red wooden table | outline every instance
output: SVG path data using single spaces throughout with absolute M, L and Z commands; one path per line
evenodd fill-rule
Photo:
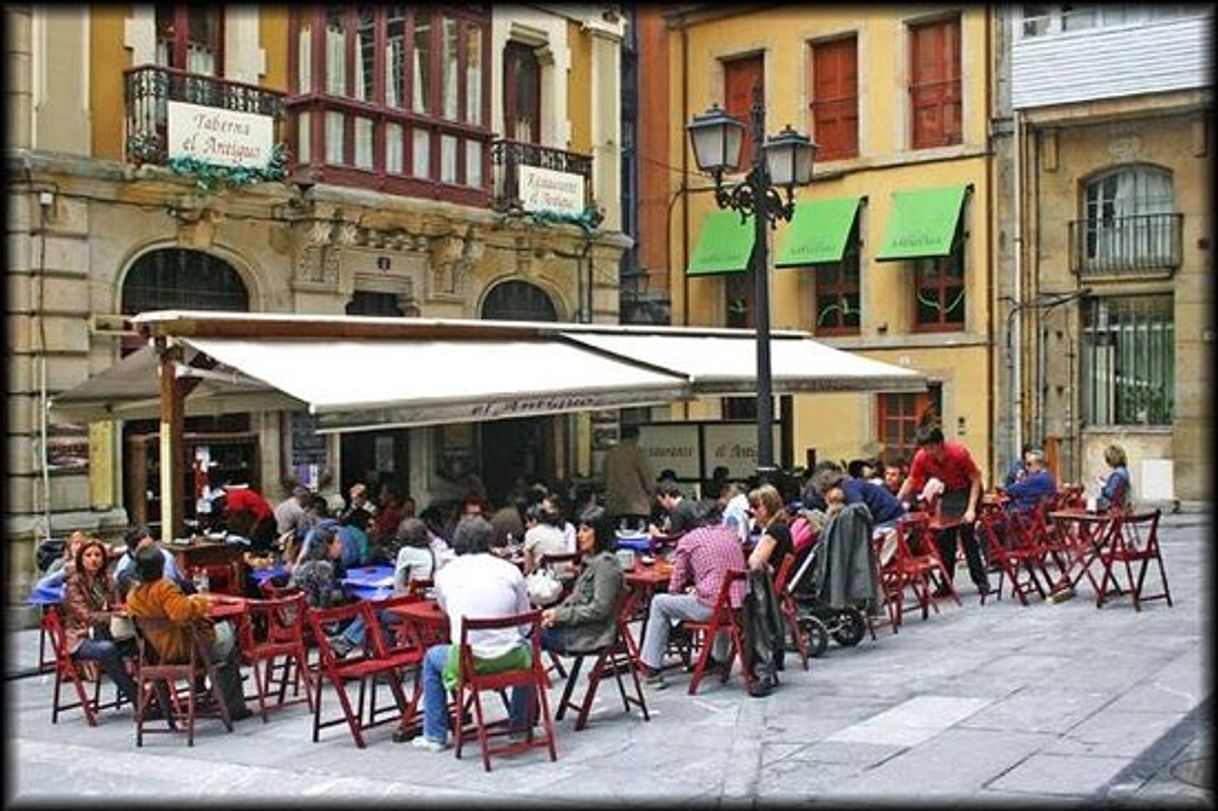
M 638 643 L 630 635 L 628 627 L 623 623 L 626 644 L 634 660 L 638 661 L 638 654 L 645 638 L 651 598 L 657 591 L 667 591 L 673 567 L 668 563 L 657 563 L 647 567 L 636 561 L 635 567 L 624 574 L 628 592 L 620 615 L 628 622 L 636 619 L 641 620 Z
M 1048 514 L 1056 530 L 1068 544 L 1070 553 L 1067 570 L 1063 572 L 1063 577 L 1054 587 L 1054 592 L 1068 587 L 1074 588 L 1082 577 L 1086 576 L 1096 594 L 1100 592 L 1100 585 L 1092 575 L 1090 568 L 1097 561 L 1105 545 L 1109 543 L 1114 526 L 1113 518 L 1106 512 L 1091 512 L 1077 508 L 1053 511 Z M 1072 573 L 1076 568 L 1078 573 Z

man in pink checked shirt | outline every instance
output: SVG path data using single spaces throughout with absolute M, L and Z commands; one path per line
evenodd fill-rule
M 640 658 L 646 670 L 646 684 L 662 690 L 666 685 L 660 670 L 673 621 L 681 620 L 706 621 L 710 618 L 724 578 L 730 569 L 745 569 L 747 565 L 735 529 L 718 523 L 718 515 L 712 507 L 697 510 L 692 529 L 684 534 L 677 543 L 668 594 L 656 594 L 652 599 Z M 712 659 L 718 664 L 726 658 L 727 634 L 721 632 L 713 642 Z M 741 606 L 747 586 L 743 581 L 733 585 L 729 595 L 733 608 Z

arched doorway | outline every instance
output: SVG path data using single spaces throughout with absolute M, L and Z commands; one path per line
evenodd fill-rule
M 149 251 L 136 259 L 123 278 L 120 309 L 123 314 L 132 315 L 147 311 L 171 309 L 249 312 L 250 295 L 245 283 L 233 266 L 220 257 L 200 251 L 174 247 Z M 196 511 L 196 483 L 205 482 L 216 487 L 225 480 L 260 488 L 258 441 L 248 413 L 195 416 L 185 418 L 185 457 L 187 464 L 183 513 L 189 521 L 201 518 Z M 122 432 L 124 456 L 123 487 L 124 505 L 132 522 L 149 524 L 156 536 L 160 521 L 159 422 L 155 419 L 125 421 Z M 194 476 L 195 455 L 204 454 L 209 461 L 205 479 Z M 144 345 L 140 339 L 124 338 L 120 353 L 127 355 Z
M 530 483 L 541 481 L 553 485 L 555 481 L 556 418 L 551 416 L 492 421 L 481 424 L 479 432 L 479 472 L 491 500 L 499 505 L 511 491 L 514 480 L 521 478 Z M 536 285 L 518 280 L 508 280 L 490 289 L 482 302 L 480 317 L 486 320 L 505 320 L 547 322 L 558 322 L 557 308 L 548 294 Z M 527 381 L 522 381 L 522 386 L 527 388 Z

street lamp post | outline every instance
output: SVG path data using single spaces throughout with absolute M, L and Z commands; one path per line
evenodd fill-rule
M 715 105 L 687 125 L 699 169 L 712 175 L 715 182 L 715 199 L 719 209 L 730 209 L 740 213 L 742 224 L 751 215 L 754 221 L 754 242 L 750 263 L 754 272 L 757 375 L 758 476 L 763 481 L 772 481 L 775 472 L 773 444 L 773 416 L 769 313 L 767 223 L 773 230 L 779 220 L 790 220 L 794 212 L 793 189 L 810 183 L 816 145 L 788 125 L 783 131 L 763 143 L 765 127 L 765 109 L 761 81 L 753 87 L 750 120 L 754 148 L 749 172 L 742 181 L 727 189 L 723 185 L 723 175 L 739 167 L 744 125 Z M 778 187 L 785 187 L 786 199 L 782 199 Z

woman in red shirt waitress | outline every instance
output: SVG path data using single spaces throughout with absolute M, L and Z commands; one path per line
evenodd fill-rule
M 929 478 L 939 479 L 945 487 L 940 499 L 940 518 L 945 519 L 961 518 L 959 526 L 937 532 L 936 538 L 947 572 L 948 581 L 936 590 L 935 596 L 944 596 L 949 592 L 948 585 L 954 577 L 957 536 L 962 540 L 971 578 L 983 598 L 990 593 L 988 578 L 976 539 L 975 529 L 976 511 L 981 492 L 981 475 L 967 448 L 961 443 L 946 441 L 939 426 L 925 426 L 919 429 L 917 437 L 918 450 L 913 458 L 908 475 L 901 487 L 897 499 L 907 505 L 912 493 L 923 489 Z

